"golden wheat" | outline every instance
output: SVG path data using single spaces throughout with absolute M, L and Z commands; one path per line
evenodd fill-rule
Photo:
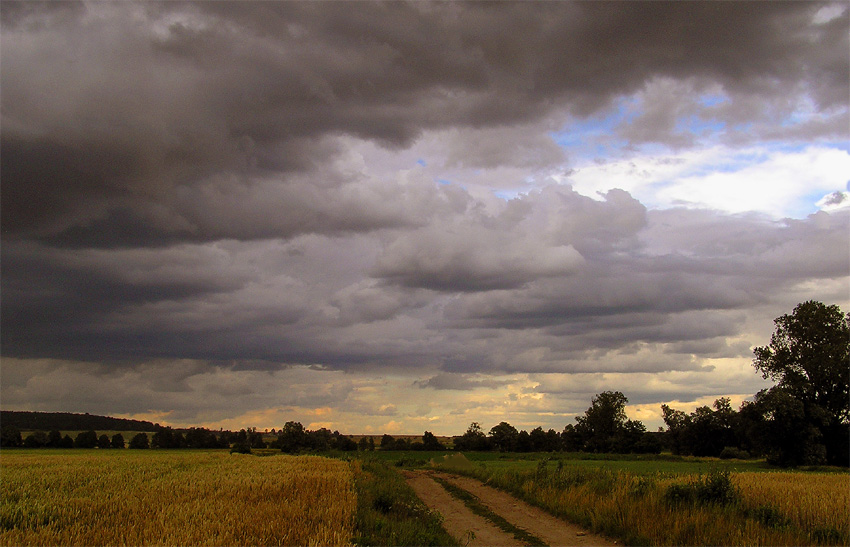
M 744 473 L 733 475 L 733 482 L 741 492 L 745 507 L 751 510 L 767 507 L 774 509 L 780 519 L 786 519 L 799 528 L 815 531 L 835 530 L 845 537 L 850 537 L 850 475 L 833 473 L 809 473 L 773 472 L 771 473 Z
M 0 458 L 3 491 L 0 495 L 0 545 L 350 545 L 356 501 L 351 464 L 342 461 L 310 456 L 280 456 L 261 458 L 216 452 L 98 451 L 27 454 L 4 450 Z
M 742 495 L 742 502 L 727 505 L 691 503 L 681 504 L 671 503 L 666 494 L 672 485 L 696 482 L 698 475 L 640 475 L 627 472 L 591 472 L 530 474 L 498 470 L 488 471 L 475 469 L 480 478 L 518 493 L 528 500 L 584 526 L 632 541 L 657 545 L 826 545 L 847 544 L 850 515 L 850 474 L 776 473 L 732 473 L 731 479 Z

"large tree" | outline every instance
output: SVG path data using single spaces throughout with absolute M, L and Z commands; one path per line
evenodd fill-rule
M 824 454 L 829 463 L 850 466 L 850 378 L 850 315 L 845 315 L 837 305 L 828 305 L 815 301 L 807 301 L 796 306 L 792 313 L 775 319 L 775 330 L 768 345 L 755 348 L 753 365 L 766 378 L 778 383 L 760 398 L 764 405 L 763 413 L 768 421 L 776 422 L 784 410 L 775 406 L 781 401 L 793 401 L 798 408 L 801 422 L 813 429 L 813 434 L 804 435 L 815 445 L 804 451 L 788 452 L 781 438 L 767 439 L 776 452 L 777 460 L 784 464 L 817 463 L 817 454 Z
M 624 429 L 627 418 L 625 411 L 625 406 L 629 399 L 620 391 L 605 391 L 595 396 L 590 407 L 586 410 L 585 415 L 576 418 L 577 423 L 576 430 L 582 438 L 584 450 L 592 452 L 614 452 L 618 438 Z
M 480 451 L 488 450 L 491 448 L 490 439 L 488 439 L 478 422 L 472 422 L 465 433 L 461 436 L 454 438 L 454 448 L 457 450 Z
M 489 433 L 489 437 L 493 445 L 501 452 L 511 452 L 516 450 L 519 433 L 515 427 L 508 423 L 503 421 L 492 428 Z

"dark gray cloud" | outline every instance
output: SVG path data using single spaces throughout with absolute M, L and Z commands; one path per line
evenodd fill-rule
M 70 4 L 3 4 L 3 234 L 53 236 L 71 229 L 91 243 L 108 244 L 90 232 L 117 232 L 118 239 L 155 243 L 164 240 L 269 237 L 316 231 L 370 230 L 404 221 L 394 215 L 371 215 L 362 204 L 338 201 L 337 190 L 347 183 L 312 172 L 340 152 L 327 137 L 347 134 L 397 148 L 407 146 L 426 129 L 495 127 L 533 121 L 564 107 L 577 114 L 588 114 L 660 77 L 709 81 L 741 99 L 721 108 L 738 108 L 748 98 L 791 101 L 806 94 L 822 110 L 846 103 L 846 13 L 821 25 L 812 22 L 820 3 L 606 3 L 488 4 L 362 3 L 354 10 L 340 3 L 218 3 Z M 659 122 L 649 109 L 629 131 L 651 132 L 642 138 L 665 141 L 671 121 Z M 733 112 L 738 123 L 760 120 L 761 112 Z M 310 172 L 309 183 L 288 178 L 296 172 Z M 243 215 L 255 220 L 250 229 L 232 218 Z M 265 209 L 250 203 L 263 198 Z
M 638 153 L 648 144 L 667 150 L 758 143 L 766 155 L 807 142 L 830 147 L 837 166 L 847 150 L 848 28 L 850 13 L 843 4 L 804 2 L 556 2 L 524 3 L 150 2 L 138 3 L 2 2 L 0 167 L 3 405 L 29 405 L 36 409 L 147 413 L 151 400 L 180 420 L 223 418 L 229 404 L 245 413 L 267 407 L 312 409 L 337 404 L 340 411 L 378 417 L 416 419 L 462 412 L 427 399 L 430 388 L 451 394 L 513 391 L 505 402 L 481 403 L 480 409 L 552 412 L 546 401 L 510 407 L 524 395 L 581 393 L 604 386 L 599 379 L 562 391 L 563 374 L 682 375 L 678 384 L 644 388 L 642 400 L 679 390 L 695 398 L 707 392 L 693 385 L 719 361 L 746 359 L 753 336 L 802 298 L 846 299 L 848 214 L 840 191 L 823 200 L 825 212 L 789 220 L 685 208 L 659 209 L 618 188 L 590 197 L 568 187 L 572 166 L 608 155 Z M 390 387 L 364 381 L 368 374 L 405 376 Z M 413 402 L 381 400 L 380 390 L 406 390 Z M 549 378 L 533 389 L 516 378 Z M 277 391 L 258 398 L 264 381 Z M 72 398 L 76 408 L 57 408 Z

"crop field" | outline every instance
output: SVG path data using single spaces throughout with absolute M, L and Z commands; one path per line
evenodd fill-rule
M 223 451 L 104 451 L 92 450 L 24 451 L 4 450 L 0 456 L 3 489 L 0 495 L 0 545 L 346 545 L 351 541 L 357 504 L 353 478 L 359 464 L 313 456 L 278 456 L 267 458 L 229 454 Z
M 0 545 L 448 545 L 455 541 L 440 527 L 440 520 L 417 499 L 396 470 L 406 467 L 430 467 L 432 462 L 446 471 L 476 477 L 576 524 L 633 545 L 850 545 L 850 474 L 845 470 L 780 472 L 757 461 L 731 461 L 670 457 L 595 457 L 591 455 L 424 452 L 385 452 L 337 453 L 337 458 L 281 455 L 279 451 L 257 451 L 271 457 L 231 455 L 221 450 L 4 450 L 0 455 L 3 488 L 0 494 Z

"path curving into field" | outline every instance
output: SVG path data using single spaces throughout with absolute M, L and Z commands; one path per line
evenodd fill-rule
M 406 480 L 423 502 L 432 510 L 439 512 L 443 517 L 443 527 L 464 545 L 470 537 L 469 530 L 475 534 L 468 546 L 523 545 L 513 535 L 506 533 L 481 516 L 474 514 L 461 501 L 454 498 L 431 477 L 437 477 L 465 490 L 475 496 L 489 509 L 517 527 L 525 530 L 544 541 L 548 546 L 603 546 L 612 547 L 618 545 L 615 541 L 587 531 L 553 516 L 539 508 L 535 507 L 504 492 L 486 485 L 475 479 L 429 470 L 403 471 Z

